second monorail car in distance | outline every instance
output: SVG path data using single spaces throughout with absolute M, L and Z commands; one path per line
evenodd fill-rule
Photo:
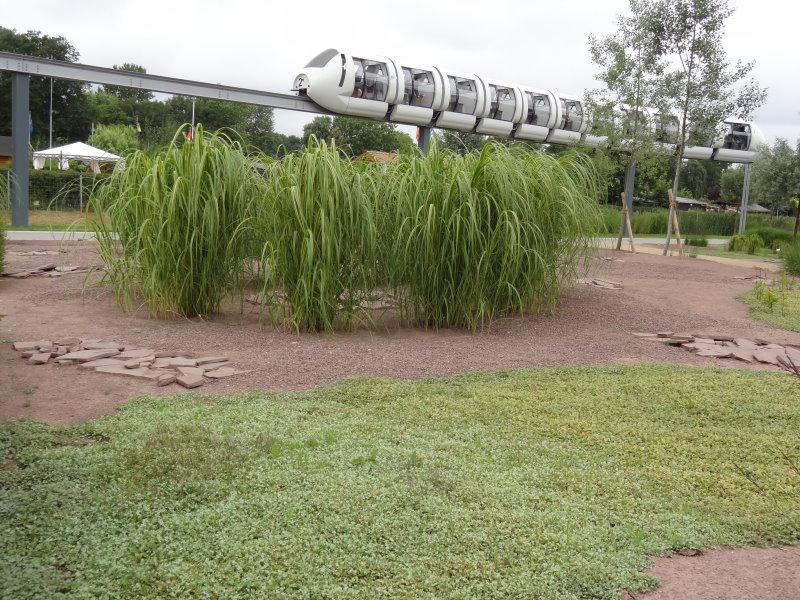
M 293 90 L 334 113 L 420 126 L 429 126 L 508 138 L 560 144 L 584 143 L 595 147 L 609 144 L 605 136 L 592 134 L 590 118 L 585 102 L 578 96 L 491 79 L 477 74 L 453 71 L 433 66 L 402 62 L 388 57 L 372 56 L 355 56 L 336 49 L 327 49 L 312 59 L 294 81 Z M 729 119 L 723 122 L 725 132 L 722 138 L 706 146 L 686 146 L 683 157 L 745 163 L 752 162 L 758 147 L 767 141 L 754 122 Z M 681 130 L 678 117 L 647 108 L 642 110 L 643 123 L 653 131 L 665 152 L 674 152 Z M 620 115 L 624 120 L 628 110 L 621 106 Z

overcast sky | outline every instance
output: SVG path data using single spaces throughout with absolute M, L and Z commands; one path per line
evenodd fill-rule
M 602 35 L 614 29 L 616 15 L 626 11 L 628 0 L 574 0 L 562 2 L 492 0 L 480 2 L 452 0 L 358 1 L 282 0 L 278 2 L 134 0 L 26 1 L 6 0 L 1 22 L 3 26 L 65 36 L 81 53 L 81 62 L 106 67 L 128 61 L 144 65 L 150 73 L 288 93 L 294 77 L 308 60 L 329 46 L 362 56 L 383 55 L 465 71 L 475 72 L 499 79 L 577 94 L 596 86 L 587 43 L 588 34 Z M 727 26 L 727 46 L 731 59 L 756 60 L 755 78 L 769 89 L 768 102 L 756 113 L 756 120 L 771 142 L 777 135 L 793 142 L 800 137 L 800 4 L 795 0 L 731 0 L 737 10 Z M 309 115 L 276 110 L 276 130 L 299 135 Z

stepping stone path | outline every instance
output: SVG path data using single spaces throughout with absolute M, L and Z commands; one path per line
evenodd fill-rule
M 795 346 L 772 343 L 766 340 L 740 338 L 719 334 L 679 334 L 668 330 L 656 333 L 645 333 L 635 332 L 634 335 L 642 339 L 658 342 L 673 346 L 679 346 L 700 356 L 718 358 L 730 358 L 749 363 L 761 363 L 780 367 L 800 377 L 800 349 Z
M 31 364 L 38 365 L 52 362 L 62 366 L 77 365 L 78 369 L 154 382 L 160 387 L 176 383 L 187 388 L 195 388 L 203 385 L 208 381 L 250 372 L 233 369 L 227 356 L 216 354 L 200 356 L 193 352 L 160 351 L 150 348 L 139 348 L 111 340 L 73 337 L 66 337 L 52 340 L 19 341 L 13 344 L 13 349 L 17 351 Z

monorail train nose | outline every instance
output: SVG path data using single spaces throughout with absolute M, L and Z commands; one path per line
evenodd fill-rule
M 297 92 L 301 95 L 306 95 L 307 90 L 309 86 L 308 77 L 304 74 L 299 74 L 295 79 L 291 89 Z

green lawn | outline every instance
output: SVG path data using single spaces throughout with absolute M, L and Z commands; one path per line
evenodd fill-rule
M 756 259 L 768 259 L 779 260 L 780 256 L 767 248 L 758 249 L 755 254 L 751 254 L 744 252 L 730 252 L 727 245 L 717 245 L 705 247 L 691 246 L 686 245 L 685 248 L 687 252 L 697 254 L 710 255 L 733 258 Z
M 133 401 L 120 413 L 66 430 L 22 421 L 0 426 L 0 449 L 6 458 L 0 474 L 0 597 L 299 598 L 617 598 L 617 588 L 646 589 L 656 583 L 643 574 L 649 554 L 700 546 L 792 543 L 800 540 L 800 476 L 789 463 L 800 464 L 800 381 L 785 374 L 662 366 L 588 368 L 570 367 L 474 375 L 416 382 L 363 379 L 300 394 L 223 397 L 181 396 Z

